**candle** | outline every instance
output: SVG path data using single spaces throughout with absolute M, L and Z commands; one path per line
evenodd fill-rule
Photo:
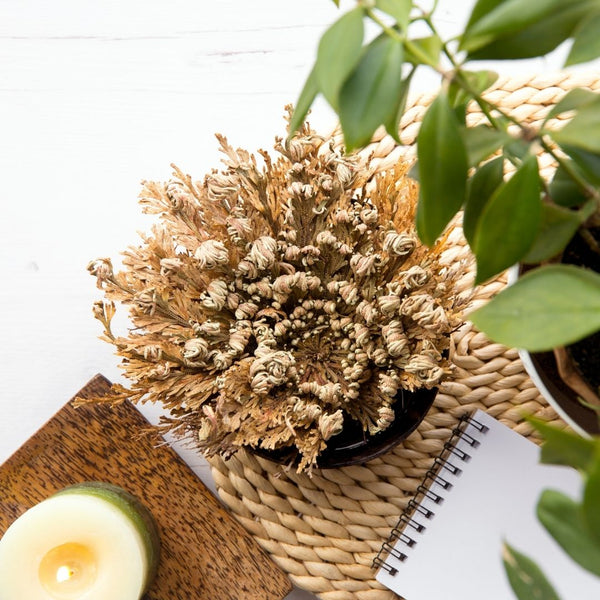
M 152 515 L 138 500 L 121 488 L 106 483 L 88 482 L 66 488 L 28 510 L 10 526 L 0 541 L 0 600 L 139 600 L 153 579 L 158 565 L 159 551 L 158 529 Z

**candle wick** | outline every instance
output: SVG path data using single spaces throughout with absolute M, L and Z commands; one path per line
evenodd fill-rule
M 74 574 L 73 570 L 67 566 L 63 566 L 59 567 L 56 574 L 56 578 L 57 582 L 62 583 L 71 579 Z

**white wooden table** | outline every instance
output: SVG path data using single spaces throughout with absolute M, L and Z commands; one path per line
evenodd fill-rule
M 271 149 L 274 136 L 284 134 L 283 107 L 296 99 L 312 63 L 320 34 L 339 14 L 331 0 L 215 0 L 211 2 L 192 0 L 0 0 L 0 462 L 4 461 L 97 371 L 114 381 L 122 380 L 112 348 L 97 339 L 101 328 L 91 315 L 92 302 L 101 297 L 85 267 L 92 258 L 107 256 L 114 258 L 128 245 L 137 242 L 136 231 L 149 228 L 150 220 L 142 215 L 136 202 L 141 179 L 167 179 L 172 162 L 198 178 L 220 164 L 214 132 L 224 133 L 236 147 Z M 454 32 L 475 0 L 442 0 L 439 7 L 442 26 Z M 199 476 L 214 489 L 208 467 L 199 455 L 177 448 Z M 328 130 L 334 122 L 332 113 L 320 102 L 311 121 L 319 130 Z M 434 89 L 438 81 L 431 76 L 418 79 L 416 90 Z M 155 408 L 142 406 L 142 412 L 154 422 L 160 412 Z M 288 600 L 312 599 L 312 595 L 296 589 Z M 552 61 L 533 61 L 535 70 L 552 68 Z

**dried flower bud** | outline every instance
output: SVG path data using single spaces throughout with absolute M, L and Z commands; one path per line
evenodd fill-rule
M 379 217 L 377 209 L 373 207 L 369 207 L 364 209 L 360 211 L 360 218 L 364 224 L 373 224 L 377 222 Z
M 284 322 L 279 322 L 274 325 L 274 334 L 276 337 L 280 337 L 286 334 L 288 328 L 282 323 Z
M 249 374 L 251 386 L 254 391 L 259 394 L 266 394 L 274 387 L 284 384 L 290 379 L 295 379 L 295 371 L 294 367 L 295 361 L 294 356 L 289 352 L 272 350 L 254 361 L 249 369 Z
M 319 186 L 324 192 L 328 193 L 332 191 L 333 189 L 333 180 L 331 176 L 327 175 L 321 175 L 318 182 Z
M 336 168 L 336 175 L 342 186 L 346 189 L 351 186 L 356 176 L 356 172 L 347 164 L 340 162 Z
M 428 281 L 430 274 L 423 268 L 418 265 L 414 265 L 401 275 L 401 280 L 402 284 L 406 289 L 413 290 L 422 287 Z
M 164 275 L 171 273 L 177 272 L 183 265 L 183 261 L 178 258 L 164 258 L 160 260 L 161 274 Z
M 411 357 L 405 368 L 406 371 L 415 375 L 424 386 L 431 387 L 439 383 L 444 374 L 443 369 L 436 364 L 429 356 L 421 355 L 416 355 Z
M 355 303 L 358 299 L 359 293 L 358 288 L 353 284 L 348 282 L 344 282 L 339 288 L 338 292 L 341 297 L 347 305 L 351 305 Z
M 357 345 L 361 346 L 365 345 L 370 338 L 371 334 L 369 328 L 361 324 L 357 324 L 355 327 L 355 340 Z
M 198 361 L 202 361 L 208 356 L 209 345 L 207 341 L 203 338 L 193 338 L 186 341 L 184 345 L 183 356 L 185 359 Z
M 156 307 L 157 296 L 156 291 L 152 288 L 141 291 L 135 294 L 134 299 L 135 302 L 142 311 L 148 314 L 153 315 Z
M 402 302 L 401 307 L 401 314 L 409 316 L 421 326 L 428 330 L 436 332 L 441 332 L 448 329 L 448 320 L 444 309 L 432 297 L 427 294 L 417 294 L 405 298 Z
M 226 302 L 227 308 L 234 311 L 239 306 L 241 299 L 240 295 L 236 293 L 230 293 L 227 295 Z
M 249 328 L 240 328 L 231 332 L 228 342 L 231 350 L 237 354 L 242 354 L 246 348 L 252 334 L 252 330 Z
M 294 397 L 296 400 L 293 407 L 293 412 L 301 419 L 305 419 L 310 422 L 315 421 L 322 413 L 321 407 L 314 403 L 308 402 L 304 400 Z
M 225 304 L 228 294 L 228 289 L 226 281 L 222 279 L 217 279 L 210 282 L 206 292 L 201 298 L 201 302 L 204 307 L 210 310 L 221 310 Z
M 388 406 L 383 406 L 378 409 L 378 418 L 376 422 L 377 429 L 380 431 L 384 430 L 391 425 L 395 418 L 395 414 L 392 408 Z
M 290 195 L 297 198 L 302 198 L 303 194 L 303 184 L 299 181 L 294 181 L 288 186 L 287 190 Z
M 287 141 L 286 147 L 286 151 L 287 155 L 293 163 L 298 163 L 302 161 L 310 150 L 311 146 L 299 140 L 294 139 Z
M 318 426 L 323 439 L 327 441 L 333 436 L 341 432 L 343 428 L 343 413 L 341 409 L 332 414 L 323 414 L 319 417 Z
M 149 346 L 144 346 L 143 351 L 143 355 L 145 360 L 150 361 L 156 361 L 162 359 L 163 351 L 161 347 L 156 345 L 147 345 Z
M 382 333 L 386 346 L 389 355 L 395 358 L 401 356 L 407 352 L 409 344 L 409 340 L 404 332 L 404 329 L 400 321 L 394 320 L 382 328 Z
M 399 309 L 401 301 L 400 297 L 394 294 L 389 294 L 391 295 L 379 296 L 377 300 L 379 307 L 384 315 L 391 315 L 397 312 Z
M 225 353 L 218 351 L 211 353 L 209 357 L 212 359 L 213 364 L 216 369 L 221 371 L 226 369 L 230 367 L 233 361 L 233 357 L 229 353 Z
M 113 277 L 113 268 L 111 260 L 108 258 L 102 258 L 90 262 L 87 267 L 87 269 L 91 274 L 97 278 L 97 287 L 101 289 L 103 283 L 112 279 Z
M 347 210 L 343 209 L 338 209 L 333 216 L 333 220 L 334 224 L 343 224 L 350 223 L 352 219 Z
M 337 311 L 337 303 L 334 301 L 326 301 L 323 307 L 324 312 L 331 315 L 335 314 Z
M 164 380 L 168 379 L 171 373 L 171 366 L 167 363 L 159 363 L 154 368 L 150 370 L 149 375 L 151 378 L 159 380 Z
M 364 300 L 357 305 L 356 310 L 356 314 L 360 316 L 368 326 L 370 326 L 375 323 L 375 322 L 378 317 L 379 313 L 374 303 Z
M 399 234 L 394 231 L 387 232 L 384 240 L 383 249 L 384 251 L 401 256 L 410 255 L 416 246 L 417 241 L 414 236 L 406 234 Z
M 382 348 L 377 348 L 379 349 L 374 350 L 370 355 L 371 360 L 378 366 L 384 366 L 388 363 L 389 357 L 388 353 Z
M 263 236 L 255 240 L 246 258 L 250 261 L 255 264 L 258 269 L 262 271 L 271 268 L 276 260 L 277 244 L 276 240 L 269 236 Z
M 251 319 L 256 314 L 258 310 L 258 306 L 251 302 L 246 302 L 239 304 L 235 312 L 236 319 L 241 320 Z
M 316 242 L 320 245 L 329 245 L 333 246 L 338 240 L 332 232 L 328 230 L 322 230 L 316 237 Z
M 379 378 L 378 387 L 381 392 L 385 395 L 390 398 L 394 398 L 398 392 L 400 383 L 396 377 L 386 374 L 380 372 Z
M 218 335 L 221 331 L 220 323 L 208 320 L 203 323 L 196 326 L 194 330 L 197 335 L 206 335 L 210 337 Z
M 196 250 L 194 256 L 198 260 L 200 269 L 215 269 L 228 263 L 229 257 L 227 247 L 221 242 L 213 239 L 202 242 Z
M 226 219 L 227 231 L 230 238 L 234 243 L 240 243 L 247 239 L 247 237 L 251 234 L 252 230 L 251 222 L 247 218 L 235 217 L 231 216 Z
M 370 255 L 366 256 L 361 254 L 354 254 L 350 260 L 350 265 L 352 269 L 357 277 L 364 277 L 372 275 L 375 270 L 376 259 L 376 255 Z
M 238 263 L 237 272 L 243 277 L 250 279 L 253 279 L 259 276 L 259 271 L 255 263 L 247 259 L 243 259 Z

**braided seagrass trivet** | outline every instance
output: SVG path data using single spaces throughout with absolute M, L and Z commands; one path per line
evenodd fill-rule
M 282 470 L 281 466 L 241 451 L 227 462 L 217 457 L 209 460 L 220 497 L 238 520 L 285 571 L 296 585 L 317 594 L 322 600 L 391 600 L 398 597 L 375 581 L 371 562 L 423 478 L 462 414 L 479 407 L 526 436 L 532 435 L 532 428 L 521 419 L 523 414 L 532 414 L 544 420 L 561 424 L 556 414 L 540 395 L 527 375 L 515 350 L 491 342 L 467 322 L 453 335 L 451 357 L 456 368 L 453 376 L 442 385 L 433 407 L 417 430 L 394 450 L 364 465 L 314 472 L 312 477 Z M 558 75 L 501 80 L 485 95 L 522 121 L 539 124 L 553 105 L 572 87 L 586 87 L 595 91 L 600 89 L 600 76 L 580 73 L 562 73 Z M 423 95 L 406 112 L 401 123 L 401 147 L 382 132 L 364 152 L 366 169 L 373 172 L 384 170 L 412 151 L 422 117 L 434 96 Z M 502 276 L 476 290 L 472 302 L 476 306 L 486 301 L 506 285 Z M 456 258 L 464 258 L 469 252 L 462 237 L 456 235 Z M 485 118 L 474 110 L 468 117 L 470 124 L 476 124 Z M 547 176 L 553 165 L 540 165 Z M 467 288 L 471 281 L 464 278 L 459 284 Z M 333 137 L 341 143 L 339 133 Z

